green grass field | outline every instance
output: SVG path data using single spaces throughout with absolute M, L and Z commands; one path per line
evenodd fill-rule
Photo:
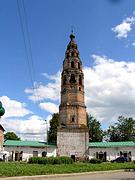
M 63 165 L 42 165 L 36 164 L 18 163 L 12 163 L 14 162 L 8 163 L 10 162 L 5 163 L 1 162 L 0 165 L 0 177 L 4 177 L 19 176 L 24 176 L 39 175 L 54 174 L 73 173 L 87 172 L 96 171 L 111 170 L 126 169 L 130 168 L 135 169 L 135 164 L 131 163 L 105 163 L 97 164 L 83 163 L 79 163 Z

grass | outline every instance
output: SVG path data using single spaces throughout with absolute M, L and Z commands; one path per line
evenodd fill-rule
M 79 163 L 63 165 L 47 165 L 31 164 L 23 163 L 7 162 L 5 163 L 1 162 L 0 165 L 0 177 L 4 177 L 19 176 L 24 176 L 41 175 L 54 174 L 73 173 L 88 172 L 95 171 L 99 171 L 114 170 L 125 169 L 132 168 L 130 169 L 135 169 L 135 164 L 131 163 L 105 163 L 97 164 L 83 163 Z

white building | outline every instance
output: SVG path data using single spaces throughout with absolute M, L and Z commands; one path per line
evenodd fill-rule
M 8 160 L 21 161 L 29 161 L 27 160 L 31 157 L 43 157 L 56 156 L 56 146 L 47 144 L 43 142 L 33 141 L 28 141 L 12 140 L 6 140 L 4 144 L 4 149 L 5 153 L 6 151 L 8 152 L 8 156 L 7 158 Z
M 117 158 L 117 157 L 122 156 L 129 158 L 131 160 L 135 160 L 135 143 L 131 141 L 124 141 L 122 142 L 97 142 L 89 143 L 89 148 L 88 153 L 89 159 L 93 158 L 97 158 L 101 159 L 105 161 L 110 161 Z
M 43 157 L 47 156 L 47 157 L 51 156 L 56 157 L 57 153 L 57 149 L 56 146 L 44 143 L 45 142 L 31 141 L 23 141 L 11 140 L 7 140 L 4 144 L 4 151 L 2 152 L 7 152 L 6 158 L 6 159 L 16 161 L 22 160 L 25 161 L 29 161 L 27 160 L 31 157 L 39 156 L 37 157 Z M 117 157 L 122 156 L 130 158 L 131 160 L 135 160 L 135 143 L 131 141 L 126 141 L 128 142 L 95 142 L 89 143 L 89 147 L 87 150 L 87 154 L 90 160 L 92 158 L 97 158 L 101 159 L 105 161 L 110 161 L 117 158 Z

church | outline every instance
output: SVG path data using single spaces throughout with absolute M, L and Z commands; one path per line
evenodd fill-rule
M 90 158 L 97 158 L 101 159 L 105 161 L 107 160 L 109 161 L 118 157 L 122 155 L 129 157 L 133 160 L 135 160 L 135 142 L 99 142 L 89 143 L 89 134 L 87 126 L 86 115 L 85 95 L 84 86 L 84 75 L 82 69 L 82 62 L 80 58 L 78 48 L 75 42 L 75 37 L 73 33 L 70 36 L 70 40 L 65 53 L 65 57 L 63 63 L 63 69 L 61 75 L 61 100 L 59 108 L 59 126 L 57 132 L 57 145 L 55 146 L 50 145 L 43 142 L 31 141 L 19 141 L 7 140 L 3 145 L 3 137 L 2 133 L 4 132 L 4 128 L 0 125 L 1 131 L 0 145 L 5 147 L 1 148 L 1 152 L 8 152 L 8 160 L 27 160 L 31 157 L 36 156 L 68 156 L 74 158 L 80 157 L 92 159 Z

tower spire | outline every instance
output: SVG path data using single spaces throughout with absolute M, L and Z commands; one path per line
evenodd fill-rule
M 74 31 L 74 29 L 72 25 L 71 27 L 71 32 L 70 37 L 71 41 L 75 38 Z

